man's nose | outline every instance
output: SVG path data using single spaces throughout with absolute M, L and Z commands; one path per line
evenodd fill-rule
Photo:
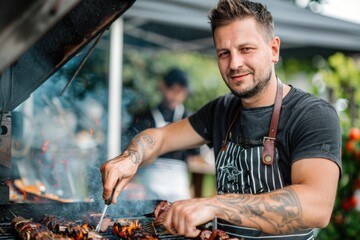
M 232 55 L 231 53 L 230 65 L 230 69 L 234 70 L 238 69 L 244 65 L 244 59 L 242 55 L 241 54 L 233 53 Z

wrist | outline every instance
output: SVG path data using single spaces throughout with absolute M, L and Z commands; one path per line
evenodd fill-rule
M 127 158 L 133 163 L 137 165 L 141 164 L 142 160 L 141 154 L 137 151 L 135 150 L 127 149 L 120 155 L 123 157 Z

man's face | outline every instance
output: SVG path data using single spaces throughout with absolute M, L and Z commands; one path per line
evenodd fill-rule
M 223 79 L 232 92 L 236 95 L 243 98 L 250 98 L 255 96 L 263 90 L 273 75 L 273 61 L 278 59 L 278 55 L 280 43 L 279 39 L 275 38 L 269 42 L 265 42 L 264 31 L 257 25 L 255 19 L 249 18 L 240 20 L 236 20 L 226 25 L 218 27 L 214 33 L 214 40 L 218 58 L 218 66 Z
M 187 96 L 187 89 L 184 87 L 178 84 L 175 84 L 174 86 L 168 87 L 164 85 L 161 88 L 164 98 L 164 100 L 166 104 L 169 108 L 174 110 L 178 105 L 183 103 L 185 100 Z

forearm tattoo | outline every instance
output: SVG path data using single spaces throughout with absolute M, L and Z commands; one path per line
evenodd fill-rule
M 269 224 L 276 234 L 292 233 L 301 230 L 309 229 L 309 227 L 304 224 L 302 217 L 302 210 L 300 202 L 295 191 L 289 187 L 270 193 L 269 199 L 262 195 L 234 194 L 218 196 L 218 200 L 225 206 L 223 210 L 226 216 L 227 220 L 237 225 L 243 225 L 245 220 L 251 221 L 261 231 L 263 231 L 263 227 Z
M 155 140 L 150 135 L 146 134 L 141 134 L 134 137 L 131 142 L 127 148 L 127 150 L 130 160 L 135 164 L 140 164 L 142 161 L 145 155 L 147 149 L 153 149 L 155 144 Z

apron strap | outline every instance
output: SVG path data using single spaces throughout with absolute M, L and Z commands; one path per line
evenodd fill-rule
M 268 135 L 269 136 L 265 136 L 263 140 L 264 147 L 262 159 L 263 164 L 267 165 L 271 165 L 272 164 L 274 160 L 275 146 L 275 142 L 280 115 L 282 104 L 283 87 L 282 82 L 278 79 L 277 89 L 274 106 Z

